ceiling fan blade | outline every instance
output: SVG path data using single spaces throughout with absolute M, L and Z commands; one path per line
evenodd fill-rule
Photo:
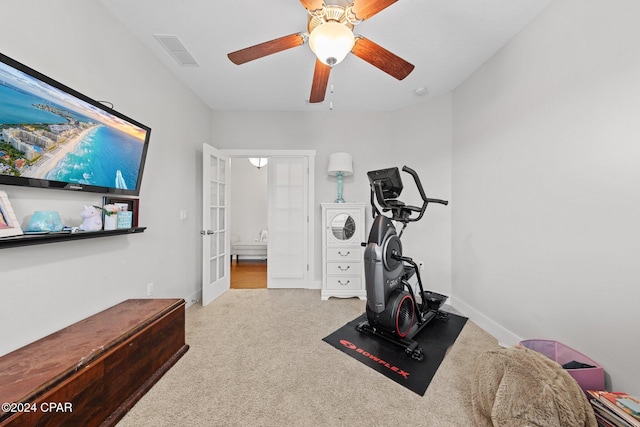
M 323 4 L 323 0 L 300 0 L 300 2 L 308 11 L 312 11 L 316 10 L 321 9 Z
M 399 80 L 403 79 L 411 73 L 415 66 L 366 38 L 359 36 L 356 40 L 355 44 L 352 49 L 352 53 L 362 59 Z
M 304 44 L 305 38 L 300 33 L 296 33 L 268 41 L 227 54 L 228 58 L 234 63 L 238 65 L 266 56 Z
M 352 11 L 355 15 L 357 19 L 366 20 L 370 18 L 387 7 L 395 3 L 398 0 L 354 0 L 353 3 Z
M 312 103 L 319 103 L 324 101 L 328 82 L 331 69 L 331 67 L 316 59 L 314 74 L 309 102 Z

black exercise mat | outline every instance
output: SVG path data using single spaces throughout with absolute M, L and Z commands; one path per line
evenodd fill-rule
M 449 313 L 447 320 L 433 319 L 414 338 L 422 349 L 424 354 L 424 359 L 420 361 L 415 360 L 406 354 L 404 348 L 379 337 L 364 334 L 357 331 L 356 325 L 366 319 L 365 313 L 323 339 L 325 341 L 344 353 L 352 357 L 419 395 L 423 395 L 440 365 L 447 351 L 454 343 L 466 322 L 468 318 Z

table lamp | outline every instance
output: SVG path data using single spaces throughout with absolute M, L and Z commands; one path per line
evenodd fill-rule
M 333 153 L 330 155 L 327 173 L 333 176 L 337 176 L 338 186 L 338 197 L 335 201 L 335 203 L 345 203 L 345 200 L 342 198 L 343 176 L 353 175 L 352 158 L 351 154 L 340 152 L 338 153 Z

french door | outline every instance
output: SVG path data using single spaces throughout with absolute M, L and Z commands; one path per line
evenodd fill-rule
M 227 291 L 230 287 L 229 260 L 230 247 L 228 202 L 229 198 L 230 159 L 228 155 L 206 144 L 203 144 L 203 224 L 201 232 L 203 245 L 202 298 L 202 305 L 206 305 Z

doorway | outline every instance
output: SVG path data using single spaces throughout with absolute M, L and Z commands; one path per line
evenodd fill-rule
M 231 263 L 231 287 L 263 287 L 265 272 L 267 277 L 266 288 L 309 288 L 313 285 L 314 271 L 314 235 L 313 231 L 314 217 L 314 176 L 315 150 L 223 150 L 231 159 L 232 173 L 235 165 L 240 168 L 251 167 L 248 158 L 256 157 L 269 159 L 264 169 L 267 173 L 267 225 L 264 229 L 259 224 L 259 215 L 255 215 L 247 234 L 238 238 L 246 240 L 258 240 L 264 231 L 267 235 L 268 254 L 263 260 L 258 257 L 233 257 Z M 262 206 L 262 202 L 256 199 L 256 192 L 239 184 L 232 178 L 230 184 L 232 196 L 240 196 L 245 201 L 255 199 L 257 206 Z M 234 215 L 230 219 L 230 231 L 234 233 Z M 250 206 L 247 214 L 252 215 Z M 235 218 L 236 223 L 241 218 Z M 296 195 L 303 194 L 302 198 Z
M 231 180 L 233 187 L 230 196 L 230 228 L 231 250 L 230 285 L 231 289 L 254 289 L 267 288 L 267 277 L 268 207 L 268 158 L 245 158 L 238 157 L 230 159 Z

